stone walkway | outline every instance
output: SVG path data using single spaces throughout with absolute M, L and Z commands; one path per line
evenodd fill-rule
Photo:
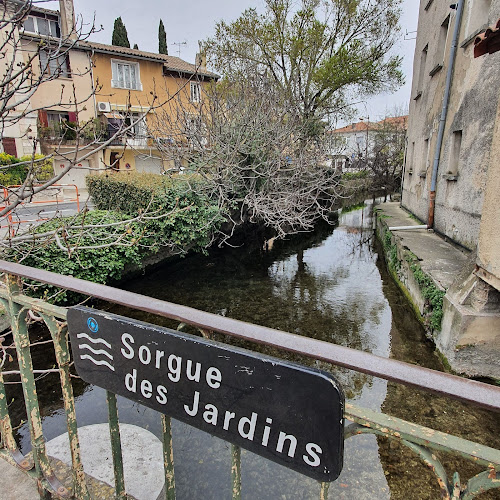
M 6 461 L 0 458 L 0 500 L 39 500 L 39 498 L 35 481 L 28 476 L 23 472 Z
M 400 240 L 401 245 L 416 255 L 423 271 L 431 276 L 435 282 L 444 289 L 448 289 L 456 277 L 463 269 L 471 254 L 465 250 L 461 250 L 455 245 L 446 241 L 439 235 L 426 229 L 417 229 L 413 230 L 392 230 L 393 234 Z M 417 226 L 421 224 L 414 219 L 403 209 L 399 206 L 399 202 L 388 202 L 376 206 L 386 217 L 385 222 L 389 227 L 406 226 Z

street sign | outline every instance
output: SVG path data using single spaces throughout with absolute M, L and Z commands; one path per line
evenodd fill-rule
M 328 373 L 195 336 L 81 306 L 68 309 L 68 326 L 76 370 L 83 380 L 140 403 L 310 477 L 322 481 L 334 481 L 341 472 L 343 459 L 343 428 L 344 396 L 336 380 Z

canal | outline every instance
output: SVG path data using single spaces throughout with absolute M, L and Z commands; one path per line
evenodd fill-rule
M 364 207 L 339 212 L 338 224 L 280 242 L 267 252 L 255 245 L 211 251 L 208 256 L 191 256 L 163 266 L 151 273 L 128 282 L 122 287 L 128 290 L 222 315 L 326 341 L 440 370 L 444 368 L 410 309 L 404 297 L 389 276 L 372 231 L 373 206 L 368 202 Z M 349 402 L 495 447 L 500 449 L 500 415 L 391 383 L 374 377 L 299 357 L 276 352 L 269 348 L 252 346 L 254 349 L 326 370 L 334 374 L 342 385 Z M 434 499 L 440 496 L 436 478 L 414 454 L 397 443 L 370 435 L 352 437 L 345 442 L 344 469 L 338 480 L 331 485 L 329 499 Z M 229 444 L 174 420 L 173 425 L 175 469 L 178 499 L 227 499 L 231 497 Z M 242 455 L 242 485 L 244 499 L 318 499 L 320 487 L 318 483 L 243 450 Z M 49 440 L 65 431 L 64 412 L 56 384 L 57 376 L 49 375 L 37 383 L 43 406 L 44 432 Z M 80 426 L 108 421 L 105 391 L 75 380 L 76 410 Z M 141 426 L 161 437 L 160 417 L 153 411 L 119 397 L 120 421 Z M 449 474 L 459 469 L 462 480 L 482 470 L 454 456 L 441 455 L 441 459 Z M 141 312 L 125 310 L 116 306 L 105 306 L 109 311 L 174 328 L 176 324 Z M 50 355 L 43 345 L 34 349 L 34 365 L 50 364 Z M 23 452 L 29 451 L 29 433 L 25 424 L 20 423 L 17 436 Z M 13 410 L 19 412 L 18 423 L 23 418 L 17 386 L 9 386 Z M 500 498 L 499 492 L 491 492 L 479 498 Z M 246 348 L 251 346 L 237 341 L 231 341 Z

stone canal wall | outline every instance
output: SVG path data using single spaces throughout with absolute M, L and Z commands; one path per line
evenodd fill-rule
M 433 232 L 421 227 L 422 223 L 411 216 L 396 203 L 384 203 L 376 207 L 376 234 L 382 244 L 389 271 L 402 290 L 438 351 L 453 371 L 471 376 L 480 376 L 500 380 L 500 301 L 497 292 L 483 286 L 483 282 L 475 275 L 475 254 L 459 248 Z M 397 229 L 413 225 L 414 229 Z

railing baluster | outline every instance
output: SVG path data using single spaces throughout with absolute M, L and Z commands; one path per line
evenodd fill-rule
M 34 460 L 40 498 L 44 500 L 52 498 L 47 488 L 47 482 L 57 495 L 64 497 L 69 496 L 69 492 L 58 480 L 53 473 L 46 453 L 45 440 L 43 435 L 42 424 L 37 394 L 30 349 L 30 343 L 26 319 L 27 311 L 13 301 L 12 295 L 19 290 L 17 280 L 10 275 L 6 275 L 6 282 L 9 299 L 8 310 L 18 361 L 30 432 Z
M 320 500 L 327 500 L 330 483 L 322 482 L 321 485 L 320 496 Z
M 71 359 L 67 334 L 67 327 L 57 323 L 55 319 L 43 313 L 40 313 L 50 331 L 54 344 L 55 353 L 60 373 L 61 387 L 66 415 L 67 428 L 72 462 L 72 471 L 74 487 L 74 494 L 77 499 L 88 500 L 90 497 L 87 486 L 81 457 L 77 426 L 75 406 L 73 389 L 70 376 L 70 363 Z
M 12 452 L 18 449 L 13 435 L 12 426 L 8 409 L 7 397 L 5 391 L 3 375 L 0 369 L 0 429 L 3 447 Z
M 232 465 L 231 469 L 232 483 L 232 500 L 241 500 L 241 448 L 235 445 L 231 445 L 232 457 Z
M 162 415 L 161 419 L 162 423 L 163 443 L 164 472 L 165 474 L 165 500 L 175 500 L 176 496 L 174 468 L 173 451 L 172 441 L 171 418 L 166 415 Z
M 118 499 L 122 499 L 126 498 L 125 486 L 124 481 L 123 460 L 119 426 L 117 403 L 116 395 L 112 392 L 106 391 L 107 396 L 108 414 L 110 433 L 111 445 L 114 471 L 116 498 Z

